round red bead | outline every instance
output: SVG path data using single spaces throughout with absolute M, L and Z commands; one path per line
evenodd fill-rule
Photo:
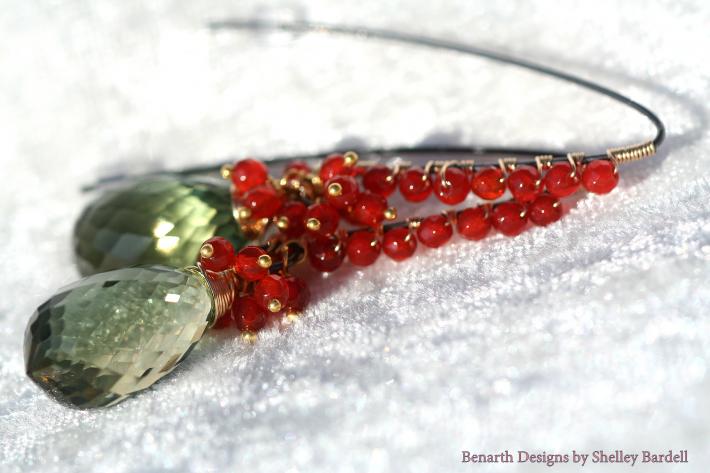
M 326 203 L 320 203 L 312 205 L 308 208 L 304 218 L 304 223 L 306 223 L 306 229 L 309 234 L 318 235 L 329 235 L 334 233 L 338 228 L 340 217 L 336 209 Z M 307 222 L 312 219 L 316 219 L 320 224 L 316 227 L 308 227 Z
M 355 178 L 348 176 L 340 175 L 332 178 L 325 184 L 326 191 L 325 196 L 327 203 L 339 210 L 348 210 L 355 202 L 359 193 L 359 188 Z M 333 192 L 334 189 L 339 189 L 338 193 Z
M 412 235 L 407 227 L 400 227 L 386 231 L 383 238 L 383 251 L 387 256 L 396 261 L 401 261 L 412 256 L 416 250 L 417 246 L 416 238 Z
M 273 188 L 265 186 L 260 186 L 251 190 L 244 195 L 242 202 L 245 207 L 250 210 L 253 219 L 269 218 L 275 215 L 282 205 L 282 198 Z
M 288 287 L 288 299 L 285 307 L 286 309 L 300 312 L 306 307 L 310 299 L 310 290 L 303 280 L 295 276 L 287 276 L 285 280 Z
M 280 305 L 279 310 L 285 306 L 288 300 L 289 293 L 288 286 L 285 280 L 282 276 L 272 274 L 263 278 L 256 283 L 253 290 L 254 299 L 263 309 L 270 310 L 273 301 L 277 301 Z
M 338 175 L 352 175 L 354 167 L 346 165 L 344 156 L 340 154 L 332 154 L 323 160 L 319 173 L 321 179 L 323 183 Z
M 234 187 L 238 194 L 242 194 L 252 189 L 265 183 L 268 177 L 268 169 L 262 162 L 249 158 L 235 162 L 230 174 Z
M 515 200 L 524 204 L 531 202 L 540 194 L 542 188 L 538 171 L 533 168 L 525 166 L 516 169 L 510 173 L 507 179 L 507 186 Z
M 448 205 L 455 205 L 464 201 L 470 192 L 469 176 L 467 172 L 459 168 L 449 167 L 444 172 L 445 175 L 443 180 L 440 172 L 436 174 L 433 183 L 433 190 L 436 197 L 442 202 Z
M 573 170 L 572 166 L 568 163 L 557 163 L 548 170 L 544 178 L 546 190 L 552 195 L 556 197 L 561 198 L 571 195 L 579 189 L 581 182 L 578 173 Z
M 325 236 L 316 235 L 309 238 L 307 244 L 307 250 L 309 262 L 314 269 L 323 272 L 331 272 L 335 270 L 342 264 L 345 254 L 345 250 L 344 246 L 337 237 L 333 235 Z
M 485 237 L 489 232 L 491 228 L 491 223 L 489 213 L 486 207 L 482 206 L 465 209 L 458 213 L 457 218 L 457 231 L 462 237 L 471 240 L 479 240 Z
M 386 198 L 395 190 L 397 184 L 397 180 L 391 169 L 389 167 L 382 165 L 375 165 L 368 168 L 363 174 L 362 181 L 364 188 L 371 192 L 382 196 Z
M 505 202 L 495 205 L 491 213 L 491 218 L 493 226 L 504 235 L 509 236 L 515 236 L 519 234 L 524 230 L 527 223 L 527 214 L 523 206 L 516 202 Z
M 204 242 L 200 251 L 199 260 L 201 267 L 209 271 L 220 272 L 231 268 L 234 264 L 235 258 L 235 254 L 233 246 L 229 241 L 222 237 L 213 237 Z
M 548 194 L 544 194 L 537 197 L 528 207 L 528 212 L 530 220 L 535 224 L 539 226 L 546 226 L 560 219 L 562 215 L 562 206 L 558 199 Z
M 611 161 L 605 160 L 595 160 L 587 164 L 582 174 L 582 181 L 585 189 L 592 193 L 601 194 L 605 194 L 611 192 L 616 186 L 619 180 L 619 176 L 616 167 Z
M 305 232 L 304 220 L 307 210 L 305 204 L 299 201 L 290 201 L 283 204 L 276 218 L 286 217 L 287 223 L 286 228 L 281 230 L 284 235 L 288 238 L 298 238 Z
M 266 314 L 266 310 L 259 305 L 253 297 L 247 296 L 241 296 L 233 303 L 231 310 L 231 317 L 240 331 L 257 331 L 264 327 L 267 321 Z
M 269 267 L 264 267 L 259 264 L 259 258 L 267 254 L 267 252 L 258 246 L 246 246 L 237 253 L 235 267 L 237 274 L 244 279 L 248 281 L 253 281 L 260 280 L 269 274 Z
M 398 186 L 401 194 L 407 201 L 414 202 L 420 202 L 426 200 L 432 192 L 431 182 L 429 177 L 421 168 L 411 168 L 402 172 L 399 178 Z
M 494 200 L 500 197 L 504 194 L 506 188 L 505 183 L 505 177 L 501 169 L 495 168 L 486 168 L 475 173 L 471 181 L 471 188 L 474 193 L 483 199 L 490 200 Z
M 424 245 L 431 248 L 436 248 L 441 246 L 447 242 L 452 236 L 453 232 L 452 227 L 447 217 L 440 215 L 433 215 L 422 220 L 417 230 L 417 236 L 420 242 Z
M 363 192 L 358 197 L 351 209 L 350 218 L 353 223 L 370 226 L 375 226 L 384 220 L 384 213 L 387 208 L 387 202 L 384 197 L 370 192 Z
M 381 251 L 381 245 L 374 232 L 365 230 L 366 231 L 357 231 L 351 234 L 348 240 L 347 249 L 348 258 L 352 264 L 359 266 L 368 266 L 375 262 Z

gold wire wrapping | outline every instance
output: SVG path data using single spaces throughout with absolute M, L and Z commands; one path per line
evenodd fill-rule
M 617 164 L 641 160 L 649 157 L 655 155 L 655 145 L 652 141 L 640 144 L 616 148 L 611 148 L 607 150 L 607 155 Z
M 213 296 L 214 304 L 215 316 L 212 326 L 221 317 L 229 311 L 236 297 L 238 286 L 238 280 L 236 272 L 232 269 L 220 272 L 215 272 L 204 269 L 198 263 L 197 267 L 187 268 L 194 272 L 198 272 L 205 278 Z

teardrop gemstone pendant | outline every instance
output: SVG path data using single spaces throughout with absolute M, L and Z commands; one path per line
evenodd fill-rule
M 189 353 L 205 332 L 232 303 L 234 278 L 224 273 L 209 273 L 209 279 L 196 267 L 178 269 L 161 266 L 144 266 L 128 268 L 92 275 L 62 289 L 38 308 L 28 323 L 24 343 L 26 372 L 33 381 L 59 401 L 78 408 L 102 407 L 117 403 L 132 394 L 147 388 L 174 369 Z

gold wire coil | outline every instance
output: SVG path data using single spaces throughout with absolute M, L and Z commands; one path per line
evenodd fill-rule
M 215 272 L 204 269 L 198 263 L 198 267 L 190 267 L 189 270 L 200 274 L 205 278 L 213 296 L 215 316 L 213 324 L 221 317 L 229 311 L 235 299 L 237 293 L 238 283 L 236 272 L 232 269 L 220 272 Z
M 655 153 L 655 146 L 653 142 L 647 142 L 645 143 L 623 147 L 607 149 L 607 153 L 608 157 L 617 163 L 617 164 L 641 160 L 653 156 Z

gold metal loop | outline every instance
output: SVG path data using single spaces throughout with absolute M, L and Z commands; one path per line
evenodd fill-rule
M 567 159 L 572 167 L 572 175 L 577 174 L 579 168 L 581 168 L 581 162 L 585 155 L 584 153 L 580 152 L 567 153 Z
M 544 170 L 550 167 L 553 157 L 552 155 L 539 155 L 535 156 L 535 160 L 538 172 L 541 176 L 543 174 Z
M 499 166 L 504 175 L 507 176 L 510 171 L 514 171 L 516 167 L 517 162 L 517 158 L 511 157 L 509 158 L 500 158 L 498 161 Z

